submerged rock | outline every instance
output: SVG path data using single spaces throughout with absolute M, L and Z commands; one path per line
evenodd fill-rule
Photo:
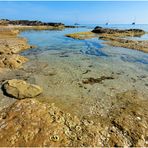
M 9 96 L 19 99 L 30 98 L 37 96 L 42 93 L 43 89 L 42 91 L 42 88 L 36 85 L 32 84 L 30 84 L 22 80 L 12 79 L 14 80 L 9 80 L 5 82 L 4 81 L 3 88 L 4 93 L 5 93 Z
M 85 39 L 94 38 L 98 36 L 92 32 L 76 32 L 78 33 L 67 34 L 64 36 L 69 37 L 75 39 L 84 40 Z

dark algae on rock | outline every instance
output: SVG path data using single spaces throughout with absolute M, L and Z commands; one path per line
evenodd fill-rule
M 82 80 L 82 83 L 85 84 L 91 84 L 92 85 L 96 83 L 102 83 L 102 81 L 106 80 L 110 80 L 115 79 L 113 77 L 109 76 L 102 76 L 99 78 L 95 78 L 89 77 L 91 78 L 86 78 L 86 80 Z
M 92 30 L 92 32 L 100 34 L 105 33 L 110 34 L 121 33 L 119 34 L 124 33 L 125 33 L 130 36 L 130 35 L 135 36 L 140 36 L 146 34 L 144 33 L 146 32 L 141 29 L 127 29 L 123 30 L 119 29 L 103 28 L 103 27 L 98 26 L 93 29 L 95 30 Z

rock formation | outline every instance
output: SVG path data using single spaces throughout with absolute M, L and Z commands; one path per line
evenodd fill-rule
M 1 21 L 0 19 L 0 23 L 1 25 L 3 21 L 3 24 L 5 21 L 5 24 L 8 23 L 6 24 L 15 25 L 30 26 L 52 26 L 56 27 L 60 26 L 64 26 L 64 24 L 62 23 L 58 23 L 46 22 L 38 21 L 34 20 L 36 21 L 26 20 L 11 20 L 5 19 L 7 20 L 2 19 Z
M 120 33 L 126 33 L 130 35 L 130 34 L 134 36 L 139 36 L 145 34 L 145 33 L 146 32 L 141 29 L 127 29 L 123 30 L 117 29 L 105 28 L 98 26 L 93 29 L 95 30 L 92 30 L 92 32 L 100 34 L 105 33 L 109 34 Z
M 129 37 L 139 37 L 145 34 L 146 32 L 144 30 L 138 29 L 128 29 L 122 30 L 118 29 L 104 28 L 97 26 L 99 27 L 95 27 L 95 29 L 91 32 L 98 34 L 100 39 L 105 40 L 107 40 L 106 44 L 114 46 L 128 48 L 138 50 L 145 52 L 148 52 L 148 41 L 141 41 L 129 39 L 126 38 Z
M 135 92 L 130 91 L 128 92 L 116 95 L 116 100 L 113 105 L 109 113 L 107 118 L 102 117 L 98 116 L 94 121 L 92 117 L 82 117 L 82 119 L 65 112 L 56 107 L 52 104 L 45 103 L 38 101 L 35 99 L 26 99 L 18 101 L 9 107 L 4 109 L 0 112 L 0 146 L 6 147 L 33 146 L 54 146 L 52 147 L 67 146 L 79 147 L 96 146 L 117 147 L 130 146 L 134 147 L 138 146 L 142 147 L 144 146 L 148 146 L 148 110 L 147 106 L 148 104 L 146 100 L 140 101 L 135 93 Z
M 18 99 L 31 98 L 35 97 L 42 93 L 43 89 L 42 91 L 42 88 L 36 85 L 27 83 L 25 81 L 21 80 L 13 79 L 14 80 L 9 80 L 5 82 L 4 83 L 2 87 L 5 94 L 7 94 L 7 95 Z
M 31 48 L 33 47 L 27 44 L 27 40 L 23 38 L 17 37 L 17 36 L 19 32 L 18 30 L 14 29 L 5 28 L 1 28 L 0 31 L 0 67 L 3 68 L 12 68 L 10 69 L 20 68 L 24 62 L 25 63 L 27 60 L 28 59 L 24 57 L 19 55 L 18 53 L 23 50 L 25 50 L 29 48 Z

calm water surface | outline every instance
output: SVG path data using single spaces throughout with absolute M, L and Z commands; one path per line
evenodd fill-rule
M 60 31 L 53 30 L 53 31 L 46 30 L 44 31 L 25 31 L 21 33 L 21 36 L 27 38 L 30 44 L 35 45 L 38 47 L 24 52 L 23 54 L 28 56 L 34 54 L 38 55 L 46 51 L 50 52 L 54 50 L 56 50 L 63 53 L 67 53 L 82 54 L 88 56 L 103 58 L 122 61 L 126 62 L 144 64 L 148 64 L 148 54 L 139 51 L 133 50 L 117 47 L 111 47 L 104 44 L 103 43 L 104 41 L 97 39 L 98 38 L 83 40 L 77 40 L 66 37 L 65 34 L 71 33 L 75 32 L 88 31 L 92 30 L 93 26 L 94 25 L 91 25 L 84 28 L 77 28 L 67 29 Z M 106 27 L 125 29 L 128 28 L 140 28 L 146 30 L 144 31 L 148 31 L 148 25 L 110 25 Z M 140 38 L 137 39 L 146 40 L 148 39 L 148 33 Z M 136 39 L 138 38 L 134 38 L 132 39 Z M 104 27 L 104 25 L 101 26 Z
M 27 56 L 30 60 L 29 64 L 31 69 L 36 67 L 36 71 L 30 75 L 29 82 L 37 84 L 43 88 L 45 96 L 49 97 L 48 101 L 56 103 L 56 105 L 65 110 L 71 113 L 74 113 L 79 116 L 94 114 L 98 114 L 97 110 L 98 112 L 105 115 L 110 107 L 111 101 L 110 97 L 120 92 L 124 92 L 128 90 L 138 90 L 142 95 L 144 99 L 148 94 L 147 87 L 146 87 L 148 71 L 148 54 L 138 51 L 124 48 L 114 47 L 103 44 L 105 41 L 100 40 L 96 38 L 84 40 L 77 40 L 66 37 L 65 38 L 65 34 L 81 31 L 88 31 L 93 30 L 89 26 L 85 28 L 79 28 L 67 29 L 60 31 L 26 31 L 21 33 L 21 36 L 26 37 L 30 44 L 38 46 L 36 48 L 28 50 L 23 53 L 22 54 Z M 112 76 L 115 78 L 112 80 L 106 80 L 102 83 L 97 83 L 93 85 L 86 85 L 82 83 L 83 81 L 90 77 L 95 78 L 99 78 L 102 76 Z

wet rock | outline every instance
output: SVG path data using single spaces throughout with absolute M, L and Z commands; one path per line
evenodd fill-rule
M 94 33 L 92 32 L 76 32 L 78 33 L 66 34 L 65 36 L 75 39 L 83 40 L 84 39 L 94 38 L 98 36 Z
M 133 40 L 129 39 L 121 38 L 119 34 L 119 37 L 113 34 L 113 35 L 106 34 L 102 34 L 99 38 L 103 40 L 104 40 L 108 41 L 104 43 L 112 46 L 121 47 L 132 49 L 139 50 L 147 53 L 148 51 L 148 41 L 143 41 Z
M 99 132 L 97 133 L 98 130 L 96 128 L 93 124 L 88 124 L 86 125 L 82 122 L 75 116 L 73 116 L 60 110 L 60 109 L 56 107 L 52 104 L 48 104 L 42 103 L 38 101 L 35 99 L 24 99 L 26 100 L 21 100 L 16 102 L 12 106 L 5 109 L 0 112 L 0 142 L 0 146 L 53 146 L 57 147 L 62 146 L 71 146 L 75 147 L 80 146 L 101 146 L 101 144 L 99 144 Z M 88 123 L 90 122 L 85 121 Z
M 12 79 L 14 80 L 9 80 L 5 82 L 4 83 L 2 88 L 3 88 L 4 93 L 8 95 L 9 96 L 19 99 L 30 98 L 37 96 L 42 93 L 43 89 L 42 91 L 42 88 L 36 85 L 32 84 L 30 84 L 22 80 Z

